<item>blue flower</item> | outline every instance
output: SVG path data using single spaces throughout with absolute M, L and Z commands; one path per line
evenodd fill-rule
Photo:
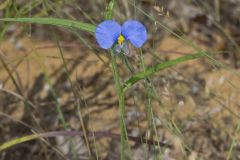
M 115 50 L 119 53 L 123 48 L 123 51 L 126 47 L 127 42 L 130 42 L 134 47 L 139 48 L 143 46 L 147 39 L 147 33 L 146 29 L 144 25 L 138 21 L 134 20 L 128 20 L 124 22 L 122 26 L 115 21 L 111 20 L 105 20 L 97 26 L 95 33 L 96 39 L 100 47 L 104 49 L 108 49 L 115 45 Z

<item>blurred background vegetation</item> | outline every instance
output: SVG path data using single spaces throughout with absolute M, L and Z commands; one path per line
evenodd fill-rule
M 126 93 L 126 121 L 129 138 L 126 158 L 137 160 L 159 159 L 168 160 L 240 160 L 239 134 L 240 120 L 240 96 L 239 92 L 240 60 L 239 46 L 240 42 L 240 0 L 214 0 L 208 1 L 192 0 L 117 0 L 113 12 L 113 19 L 121 23 L 128 19 L 136 19 L 142 22 L 148 29 L 148 41 L 144 46 L 141 52 L 131 49 L 133 56 L 118 61 L 122 79 L 126 80 L 135 73 L 153 65 L 202 50 L 217 54 L 213 57 L 209 57 L 187 62 L 159 72 L 153 76 L 138 83 Z M 65 29 L 53 26 L 4 22 L 0 21 L 0 144 L 12 139 L 35 133 L 43 133 L 53 131 L 79 131 L 83 136 L 57 135 L 51 138 L 42 138 L 17 145 L 0 152 L 0 160 L 14 160 L 71 159 L 75 160 L 90 159 L 105 159 L 114 160 L 119 159 L 119 122 L 118 101 L 111 72 L 109 55 L 97 46 L 94 36 L 74 29 Z M 0 18 L 39 17 L 50 17 L 71 19 L 96 25 L 104 20 L 106 7 L 110 1 L 102 0 L 0 0 Z M 96 136 L 85 136 L 92 133 Z M 158 144 L 151 144 L 158 141 L 162 143 Z

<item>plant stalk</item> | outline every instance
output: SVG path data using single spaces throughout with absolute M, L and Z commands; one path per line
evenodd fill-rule
M 124 118 L 125 116 L 125 93 L 121 84 L 121 80 L 118 68 L 116 61 L 116 55 L 112 52 L 114 51 L 110 50 L 112 61 L 112 70 L 114 78 L 115 85 L 118 95 L 119 108 L 120 114 L 120 128 L 121 132 L 120 143 L 120 159 L 123 160 L 125 159 L 125 149 L 127 136 L 125 122 Z

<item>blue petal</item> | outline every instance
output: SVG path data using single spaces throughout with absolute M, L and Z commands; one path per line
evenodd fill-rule
M 122 26 L 122 34 L 125 38 L 127 40 L 131 42 L 133 46 L 134 45 L 137 48 L 141 47 L 146 41 L 147 39 L 147 33 L 146 29 L 144 25 L 138 21 L 133 20 L 129 20 L 125 22 L 124 23 Z
M 120 36 L 121 32 L 121 26 L 116 22 L 112 20 L 105 20 L 97 26 L 95 33 L 96 39 L 101 48 L 106 49 L 107 49 L 111 48 L 114 43 L 116 42 L 118 37 Z

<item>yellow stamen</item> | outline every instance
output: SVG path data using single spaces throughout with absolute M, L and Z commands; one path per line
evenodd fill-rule
M 125 39 L 121 34 L 118 38 L 118 44 L 121 45 L 122 45 L 125 40 Z

